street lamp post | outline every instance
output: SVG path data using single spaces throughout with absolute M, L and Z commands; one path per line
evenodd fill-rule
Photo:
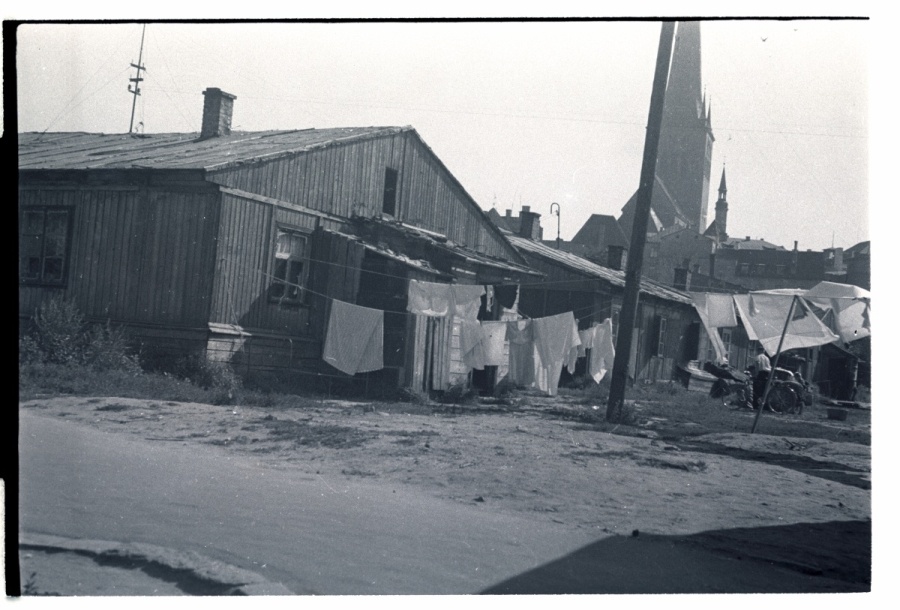
M 557 202 L 552 202 L 550 208 L 550 212 L 552 216 L 554 207 L 556 205 L 557 225 L 557 229 L 556 248 L 560 250 L 560 217 L 561 215 L 560 210 L 560 206 Z

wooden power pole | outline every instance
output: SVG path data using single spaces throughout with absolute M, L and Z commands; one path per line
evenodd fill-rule
M 626 277 L 622 308 L 620 313 L 618 333 L 606 418 L 611 422 L 619 422 L 622 417 L 624 398 L 638 302 L 644 249 L 655 174 L 666 86 L 671 59 L 675 22 L 668 21 L 662 23 L 656 68 L 653 82 L 640 181 L 636 204 L 630 245 L 627 258 Z

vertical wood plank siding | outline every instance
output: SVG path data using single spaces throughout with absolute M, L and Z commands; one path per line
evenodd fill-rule
M 385 168 L 391 167 L 399 171 L 397 215 L 404 222 L 446 235 L 452 241 L 499 258 L 518 261 L 518 255 L 492 226 L 481 210 L 418 137 L 411 131 L 393 135 L 338 144 L 262 163 L 244 165 L 210 172 L 209 178 L 216 183 L 349 218 L 355 214 L 370 216 L 380 216 L 383 200 Z
M 213 277 L 213 259 L 215 228 L 217 221 L 216 194 L 206 192 L 119 189 L 49 188 L 26 188 L 19 191 L 22 206 L 65 206 L 72 210 L 72 226 L 65 288 L 22 285 L 19 291 L 20 314 L 31 315 L 43 298 L 62 290 L 90 319 L 180 326 L 205 326 L 208 319 Z
M 313 252 L 312 233 L 316 225 L 316 216 L 225 193 L 222 197 L 217 259 L 210 322 L 238 325 L 250 332 L 261 330 L 297 336 L 309 334 L 309 305 L 283 305 L 269 298 L 274 262 L 275 235 L 279 225 L 308 233 L 307 252 Z M 325 220 L 326 225 L 335 224 Z

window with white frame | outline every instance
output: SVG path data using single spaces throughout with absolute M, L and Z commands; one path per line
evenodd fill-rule
M 270 293 L 271 299 L 286 303 L 303 303 L 307 268 L 306 261 L 307 237 L 303 233 L 283 228 L 279 228 L 276 233 L 276 239 L 273 272 L 273 282 Z
M 41 207 L 27 207 L 22 210 L 20 229 L 20 280 L 25 283 L 60 285 L 65 283 L 68 260 L 68 252 L 71 214 L 69 208 Z

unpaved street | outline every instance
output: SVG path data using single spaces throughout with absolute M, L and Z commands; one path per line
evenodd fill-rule
M 561 582 L 548 576 L 569 557 L 614 553 L 619 561 L 643 545 L 684 540 L 680 549 L 741 548 L 744 558 L 762 558 L 785 572 L 773 580 L 730 585 L 740 590 L 860 590 L 847 579 L 866 579 L 868 550 L 864 530 L 851 525 L 870 519 L 869 447 L 855 444 L 740 434 L 709 435 L 681 445 L 653 436 L 620 436 L 532 408 L 509 413 L 489 408 L 426 413 L 415 405 L 326 402 L 304 409 L 270 409 L 124 399 L 79 398 L 37 399 L 23 404 L 23 528 L 64 535 L 182 545 L 247 569 L 265 571 L 297 593 L 427 593 L 474 592 L 506 583 L 522 590 L 521 574 L 531 574 L 529 582 Z M 28 436 L 29 427 L 53 430 L 65 443 Z M 698 586 L 682 574 L 680 584 L 654 579 L 671 591 Z M 57 506 L 59 493 L 70 509 L 51 518 L 42 507 Z M 780 528 L 789 528 L 792 545 L 772 543 L 786 537 Z M 71 474 L 64 489 L 51 475 Z M 646 583 L 631 583 L 639 591 L 655 590 Z M 601 583 L 593 573 L 580 580 Z

